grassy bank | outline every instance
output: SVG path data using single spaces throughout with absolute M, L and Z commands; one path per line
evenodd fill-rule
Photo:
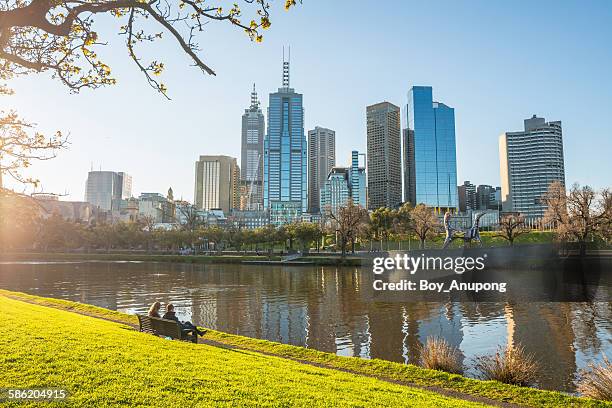
M 415 366 L 395 363 L 382 360 L 366 360 L 338 356 L 334 354 L 261 340 L 248 338 L 209 330 L 205 336 L 207 339 L 252 352 L 260 352 L 316 364 L 335 369 L 346 370 L 355 374 L 372 375 L 386 380 L 428 386 L 433 386 L 470 395 L 488 398 L 493 400 L 534 407 L 556 407 L 560 406 L 579 407 L 597 407 L 612 406 L 611 404 L 570 396 L 562 393 L 512 386 L 492 381 L 481 381 L 441 372 L 423 369 Z M 137 319 L 133 316 L 93 306 L 55 299 L 45 298 L 0 290 L 0 297 L 7 297 L 65 310 L 70 310 L 117 321 L 127 324 L 135 324 Z M 457 401 L 445 402 L 445 406 L 451 406 Z M 350 404 L 361 404 L 357 399 Z M 201 345 L 194 347 L 206 347 Z
M 172 407 L 197 406 L 366 406 L 449 407 L 480 407 L 484 405 L 447 397 L 431 392 L 386 382 L 372 378 L 304 364 L 286 359 L 253 352 L 166 340 L 132 330 L 121 324 L 0 296 L 0 308 L 3 312 L 3 321 L 0 327 L 0 366 L 4 369 L 0 381 L 0 388 L 60 388 L 68 391 L 70 406 L 91 406 L 137 405 Z M 13 402 L 14 406 L 22 406 L 22 402 Z

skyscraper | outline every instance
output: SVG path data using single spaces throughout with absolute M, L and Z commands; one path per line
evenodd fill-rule
M 269 94 L 269 99 L 267 133 L 264 140 L 264 208 L 269 210 L 271 224 L 278 225 L 298 221 L 307 210 L 307 144 L 304 132 L 304 114 L 302 94 L 297 93 L 290 87 L 289 76 L 289 61 L 283 61 L 283 78 L 282 87 L 275 93 Z
M 214 156 L 202 155 L 195 163 L 195 186 L 194 199 L 196 207 L 203 210 L 222 209 L 226 215 L 232 210 L 239 206 L 239 184 L 240 170 L 237 164 L 237 159 L 227 156 L 220 155 Z
M 325 182 L 330 171 L 335 165 L 335 131 L 317 126 L 314 129 L 309 131 L 308 135 L 308 211 L 311 213 L 319 213 L 320 190 Z
M 242 116 L 241 168 L 241 185 L 243 193 L 241 209 L 246 210 L 262 210 L 263 206 L 263 160 L 264 154 L 263 147 L 263 143 L 265 127 L 265 121 L 264 116 L 261 110 L 254 84 L 251 96 L 251 104 Z
M 367 157 L 368 209 L 376 209 L 380 207 L 396 207 L 402 202 L 401 152 L 400 129 L 400 108 L 388 102 L 383 102 L 366 107 L 367 131 Z
M 534 114 L 532 118 L 524 120 L 524 131 L 514 132 L 507 132 L 501 135 L 499 139 L 501 190 L 501 195 L 503 211 L 519 212 L 528 218 L 537 218 L 542 217 L 546 209 L 541 198 L 553 181 L 559 181 L 565 185 L 562 127 L 560 121 L 548 122 Z
M 403 130 L 403 149 L 404 171 L 404 201 L 416 206 L 416 188 L 414 148 L 414 131 L 407 128 Z
M 458 204 L 457 195 L 457 178 L 454 109 L 442 103 L 433 101 L 431 87 L 419 86 L 413 86 L 408 93 L 407 118 L 408 128 L 414 132 L 414 155 L 416 204 L 422 203 L 441 211 L 456 209 Z
M 119 210 L 120 206 L 120 201 L 131 197 L 132 179 L 128 174 L 123 172 L 103 171 L 90 171 L 86 182 L 85 197 L 85 201 L 106 211 Z
M 337 215 L 339 208 L 346 205 L 349 199 L 356 205 L 366 208 L 366 179 L 365 168 L 359 165 L 359 155 L 358 151 L 352 151 L 351 160 L 351 167 L 347 168 L 339 167 L 333 167 L 329 172 L 325 182 L 320 190 L 320 207 L 321 213 L 326 214 L 331 211 L 332 213 Z
M 477 191 L 476 186 L 469 181 L 464 181 L 463 185 L 458 186 L 458 199 L 459 211 L 464 213 L 468 210 L 475 210 L 478 208 L 478 204 L 476 192 Z
M 328 214 L 329 211 L 336 216 L 338 213 L 338 209 L 346 204 L 351 197 L 350 190 L 350 178 L 349 169 L 341 167 L 333 167 L 330 171 L 320 191 L 320 206 L 322 214 Z
M 352 203 L 367 209 L 366 173 L 365 168 L 365 159 L 363 167 L 359 165 L 359 156 L 366 156 L 356 151 L 352 151 L 351 156 L 350 181 Z

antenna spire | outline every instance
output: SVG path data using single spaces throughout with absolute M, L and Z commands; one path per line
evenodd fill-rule
M 290 59 L 290 46 L 288 49 L 288 58 L 289 59 L 285 60 L 285 51 L 283 46 L 283 87 L 288 88 L 289 88 L 290 84 L 290 75 L 289 71 Z
M 255 86 L 255 82 L 253 85 L 253 90 L 251 94 L 251 109 L 258 109 L 259 107 L 259 103 Z

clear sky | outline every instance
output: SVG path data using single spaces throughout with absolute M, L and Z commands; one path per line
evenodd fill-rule
M 3 108 L 13 107 L 45 131 L 60 129 L 70 133 L 71 147 L 56 159 L 33 166 L 32 170 L 41 180 L 44 191 L 69 194 L 65 199 L 83 200 L 87 172 L 89 168 L 129 172 L 133 177 L 133 190 L 136 196 L 141 192 L 166 192 L 171 185 L 177 198 L 193 199 L 194 163 L 200 154 L 223 154 L 240 157 L 241 114 L 248 106 L 253 82 L 266 109 L 269 95 L 281 85 L 282 45 L 291 45 L 291 86 L 304 95 L 306 131 L 317 125 L 336 130 L 337 164 L 348 164 L 351 149 L 366 150 L 365 106 L 386 100 L 404 108 L 411 85 L 431 85 L 435 99 L 455 108 L 458 172 L 458 181 L 469 180 L 476 184 L 499 184 L 498 136 L 505 131 L 522 130 L 523 120 L 533 114 L 562 122 L 567 183 L 579 182 L 598 188 L 612 185 L 612 1 L 565 2 L 561 1 L 472 1 L 468 2 L 348 1 L 304 0 L 304 4 L 285 12 L 280 1 L 273 1 L 272 27 L 266 31 L 263 44 L 253 43 L 239 30 L 222 23 L 210 23 L 199 38 L 203 59 L 219 74 L 215 77 L 202 75 L 167 36 L 153 48 L 148 46 L 143 53 L 165 61 L 167 69 L 163 77 L 173 100 L 167 101 L 152 89 L 127 56 L 122 37 L 116 35 L 116 20 L 98 18 L 98 30 L 109 45 L 99 50 L 118 80 L 117 86 L 74 94 L 46 75 L 29 76 L 10 82 L 17 94 L 3 99 Z

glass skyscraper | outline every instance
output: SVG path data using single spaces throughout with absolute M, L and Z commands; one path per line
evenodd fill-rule
M 263 204 L 262 184 L 263 178 L 263 143 L 265 127 L 265 123 L 264 116 L 261 110 L 254 84 L 251 96 L 251 104 L 242 116 L 241 170 L 241 201 L 240 208 L 243 210 L 254 210 L 261 211 Z
M 304 131 L 304 115 L 302 94 L 296 93 L 289 85 L 289 61 L 283 61 L 283 86 L 275 93 L 269 95 L 267 132 L 264 142 L 264 208 L 270 211 L 270 222 L 275 225 L 280 225 L 300 220 L 302 216 L 307 210 L 307 143 Z
M 447 209 L 456 210 L 458 205 L 457 190 L 456 150 L 454 109 L 442 103 L 433 101 L 431 87 L 419 86 L 413 86 L 408 93 L 407 117 L 408 129 L 414 132 L 414 157 L 416 204 L 422 203 L 430 207 L 443 211 Z

